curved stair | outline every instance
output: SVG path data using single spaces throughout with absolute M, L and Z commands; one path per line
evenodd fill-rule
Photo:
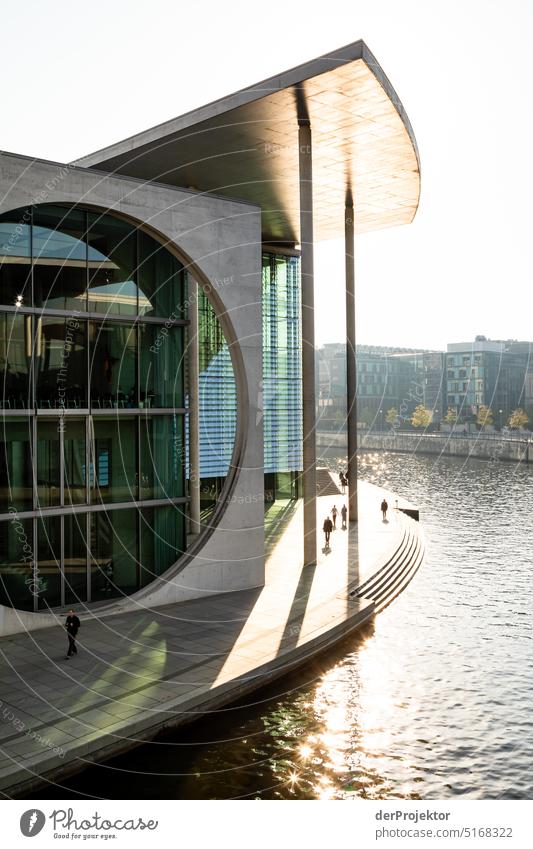
M 350 599 L 368 599 L 374 602 L 376 614 L 388 606 L 409 584 L 421 565 L 424 554 L 424 541 L 419 525 L 413 519 L 400 517 L 404 527 L 400 544 L 384 565 L 374 574 L 350 590 L 348 595 Z

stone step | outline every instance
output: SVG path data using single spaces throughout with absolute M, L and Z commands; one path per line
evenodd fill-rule
M 382 576 L 386 575 L 395 564 L 398 557 L 405 548 L 408 543 L 408 529 L 404 523 L 402 538 L 400 543 L 389 556 L 383 566 L 360 584 L 350 589 L 349 597 L 358 597 L 366 594 L 368 587 L 372 585 Z
M 417 548 L 416 555 L 411 562 L 408 570 L 390 591 L 376 603 L 376 613 L 381 612 L 391 603 L 404 591 L 411 582 L 423 562 L 424 552 L 424 546 L 420 544 Z
M 415 544 L 402 568 L 393 574 L 390 581 L 377 593 L 372 597 L 376 605 L 376 610 L 382 610 L 390 604 L 405 588 L 411 581 L 418 570 L 422 559 L 423 551 L 419 541 L 415 539 Z
M 381 569 L 350 592 L 349 596 L 353 599 L 365 597 L 374 600 L 376 614 L 384 609 L 406 588 L 420 567 L 424 553 L 424 547 L 418 527 L 411 527 L 411 519 L 405 519 L 404 524 L 404 532 L 400 543 Z
M 377 580 L 372 582 L 364 588 L 364 595 L 374 599 L 382 595 L 390 584 L 395 582 L 405 569 L 409 567 L 417 541 L 416 535 L 408 534 L 405 540 L 387 571 L 380 576 Z
M 342 497 L 341 489 L 337 485 L 329 469 L 320 467 L 316 469 L 316 486 L 317 496 L 338 495 Z M 337 505 L 339 510 L 340 512 L 340 505 Z

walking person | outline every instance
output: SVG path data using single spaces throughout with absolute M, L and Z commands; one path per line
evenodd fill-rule
M 68 651 L 66 657 L 68 660 L 73 654 L 77 654 L 76 639 L 77 634 L 81 625 L 79 618 L 71 608 L 66 619 L 65 626 L 67 631 L 68 641 Z
M 343 472 L 342 470 L 339 474 L 339 479 L 341 487 L 342 493 L 343 494 L 345 493 L 345 489 L 346 483 L 345 477 Z
M 336 530 L 336 523 L 338 512 L 336 505 L 334 505 L 331 511 L 332 518 L 333 524 L 333 530 Z
M 333 527 L 331 519 L 327 515 L 323 525 L 323 529 L 325 536 L 325 548 L 329 548 L 330 537 Z
M 341 508 L 342 527 L 343 531 L 347 529 L 347 521 L 346 523 L 347 515 L 347 508 L 345 504 L 343 504 Z
M 381 504 L 382 518 L 383 522 L 387 521 L 386 520 L 388 505 L 387 501 L 384 498 Z

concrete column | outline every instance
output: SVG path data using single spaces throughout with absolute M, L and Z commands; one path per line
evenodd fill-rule
M 348 467 L 347 471 L 349 495 L 349 522 L 356 522 L 358 518 L 357 479 L 357 408 L 356 395 L 357 383 L 356 360 L 355 283 L 354 256 L 354 209 L 353 202 L 350 198 L 346 203 L 345 212 L 345 274 L 346 296 L 346 339 L 347 361 L 347 425 L 348 447 Z
M 314 263 L 312 153 L 312 142 L 310 122 L 306 120 L 299 120 L 299 171 L 301 270 L 302 350 L 303 437 L 303 497 L 304 519 L 304 565 L 316 564 L 317 529 L 316 524 L 316 412 L 315 389 L 315 345 L 314 322 Z
M 188 330 L 188 367 L 189 423 L 189 513 L 190 517 L 189 530 L 192 535 L 200 532 L 200 471 L 199 442 L 199 350 L 198 297 L 199 287 L 189 274 L 189 302 L 188 315 L 190 323 Z

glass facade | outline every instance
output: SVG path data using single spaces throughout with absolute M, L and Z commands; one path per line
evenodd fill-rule
M 32 446 L 33 431 L 31 421 L 25 418 L 10 418 L 0 420 L 0 512 L 32 510 L 33 501 Z
M 262 401 L 264 424 L 264 467 L 266 475 L 276 473 L 280 476 L 280 491 L 287 490 L 280 475 L 289 472 L 298 472 L 302 470 L 302 404 L 299 257 L 265 252 L 262 263 L 263 347 L 263 397 Z
M 51 206 L 37 207 L 33 211 L 32 244 L 34 305 L 50 309 L 77 311 L 86 309 L 87 238 L 87 217 L 82 209 L 71 210 Z
M 87 323 L 75 317 L 50 317 L 43 313 L 34 318 L 35 336 L 33 343 L 33 369 L 35 373 L 35 405 L 41 409 L 84 408 L 88 407 L 87 384 Z M 27 406 L 33 406 L 33 402 Z
M 263 358 L 263 383 L 261 388 L 260 405 L 264 429 L 265 495 L 267 502 L 277 498 L 298 497 L 298 475 L 302 468 L 302 412 L 300 310 L 300 261 L 298 256 L 264 252 L 262 262 Z M 214 310 L 204 293 L 199 289 L 198 301 L 199 365 L 199 411 L 201 502 L 203 509 L 211 507 L 218 497 L 230 467 L 236 431 L 236 387 L 229 348 Z
M 184 356 L 182 332 L 173 328 L 169 329 L 165 328 L 165 335 L 161 337 L 159 325 L 147 324 L 141 324 L 139 330 L 140 368 L 140 407 L 171 408 L 175 406 L 175 399 L 181 396 L 181 388 L 183 381 L 183 360 Z
M 0 314 L 0 365 L 2 382 L 0 404 L 0 410 L 28 408 L 30 401 L 31 376 L 30 372 L 32 336 L 32 322 L 31 317 L 11 314 Z
M 31 220 L 32 216 L 32 209 L 19 209 L 10 214 L 5 214 L 0 217 L 0 290 L 3 303 L 11 305 L 19 304 L 23 305 L 32 304 Z
M 221 491 L 229 471 L 235 438 L 237 402 L 236 386 L 230 352 L 222 328 L 213 308 L 202 288 L 198 285 L 197 290 L 199 366 L 199 443 L 201 485 L 200 490 L 201 508 L 204 519 L 213 507 Z M 188 467 L 188 430 L 185 435 L 186 462 Z
M 501 427 L 516 408 L 523 407 L 525 403 L 524 390 L 530 359 L 529 349 L 527 345 L 521 350 L 523 344 L 510 340 L 505 343 L 493 343 L 488 340 L 465 345 L 464 350 L 446 353 L 447 405 L 456 409 L 460 421 L 474 420 L 481 405 L 489 407 L 493 414 L 495 424 Z
M 220 324 L 211 305 L 203 291 L 199 288 L 198 309 L 199 339 L 199 401 L 201 478 L 226 477 L 229 469 L 235 440 L 237 403 L 236 394 L 236 387 L 229 348 Z
M 183 372 L 185 313 L 185 271 L 177 259 L 159 242 L 118 217 L 78 208 L 43 205 L 0 216 L 0 361 L 2 382 L 0 420 L 0 603 L 31 611 L 84 602 L 102 601 L 135 591 L 171 566 L 185 549 L 185 422 Z
M 32 598 L 35 591 L 34 582 L 34 561 L 33 524 L 32 520 L 22 520 L 14 516 L 10 522 L 0 522 L 0 590 L 4 598 L 8 599 L 11 606 L 21 609 L 28 609 L 27 598 Z

